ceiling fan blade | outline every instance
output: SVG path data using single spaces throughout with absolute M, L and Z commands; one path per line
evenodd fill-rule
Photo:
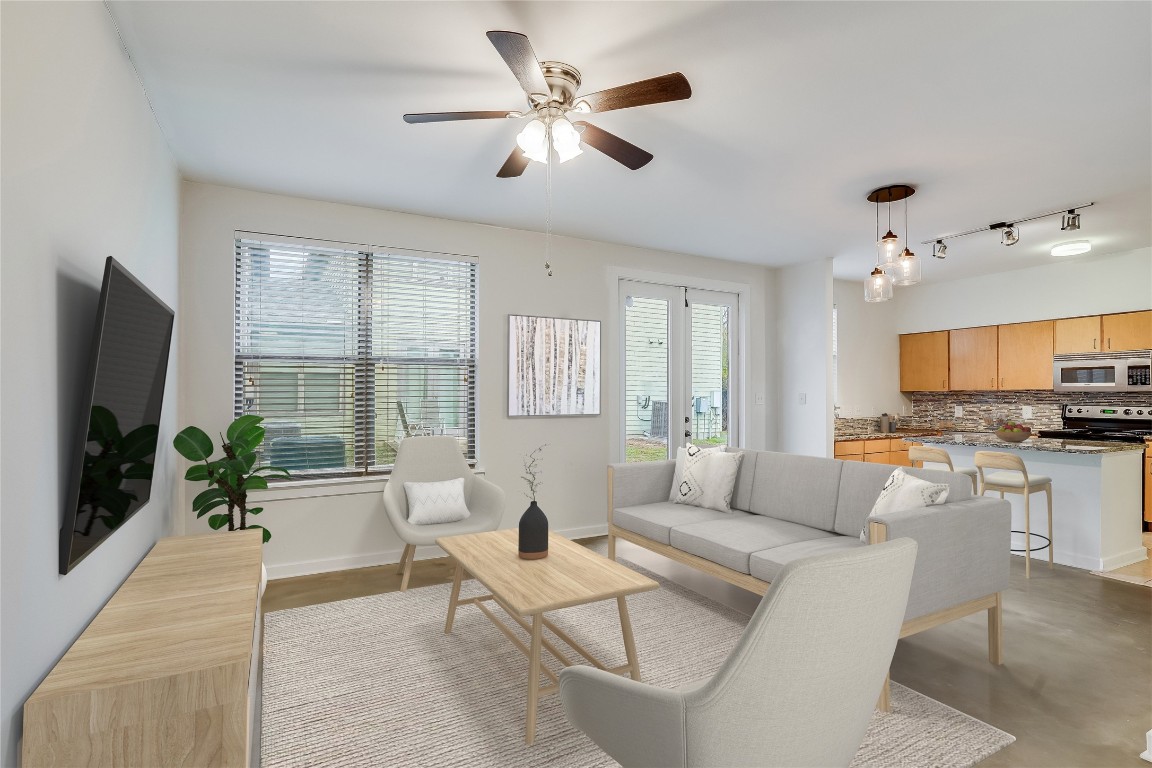
M 436 122 L 481 119 L 508 118 L 511 111 L 505 110 L 503 111 L 481 111 L 405 114 L 403 118 L 405 122 L 410 124 Z
M 684 75 L 676 72 L 582 96 L 577 99 L 577 103 L 586 102 L 593 113 L 686 99 L 692 95 L 691 87 Z
M 511 153 L 496 175 L 500 178 L 510 178 L 519 177 L 527 167 L 530 161 L 517 146 Z
M 488 31 L 487 36 L 518 80 L 527 95 L 540 94 L 546 97 L 550 95 L 551 91 L 543 75 L 540 65 L 526 36 L 522 34 L 508 31 Z
M 603 153 L 632 170 L 637 170 L 645 165 L 653 159 L 653 155 L 613 134 L 584 121 L 578 121 L 573 124 L 582 127 L 581 141 Z

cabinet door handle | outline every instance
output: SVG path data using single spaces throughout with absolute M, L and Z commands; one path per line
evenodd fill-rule
M 1097 340 L 1095 337 L 1093 340 L 1093 349 L 1096 350 L 1097 348 Z
M 1111 340 L 1110 336 L 1107 340 L 1107 347 L 1110 351 L 1111 347 Z

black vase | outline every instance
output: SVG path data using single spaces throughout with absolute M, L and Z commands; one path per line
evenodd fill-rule
M 548 542 L 548 519 L 533 499 L 521 518 L 519 524 L 519 558 L 524 559 L 540 559 L 547 556 Z

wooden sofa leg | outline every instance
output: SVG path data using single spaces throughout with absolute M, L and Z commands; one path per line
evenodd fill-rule
M 988 623 L 988 647 L 989 661 L 995 665 L 1003 665 L 1003 629 L 1002 606 L 1002 595 L 998 592 L 995 596 L 995 605 L 987 609 Z
M 890 699 L 890 675 L 886 675 L 876 707 L 877 711 L 888 713 L 891 710 Z
M 616 536 L 610 533 L 608 535 L 608 543 L 607 556 L 609 560 L 616 560 Z

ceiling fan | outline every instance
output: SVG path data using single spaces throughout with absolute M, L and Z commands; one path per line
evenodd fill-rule
M 654 158 L 652 154 L 608 132 L 582 120 L 569 121 L 569 113 L 581 115 L 685 99 L 691 97 L 691 87 L 683 75 L 677 72 L 577 97 L 582 78 L 577 68 L 562 62 L 537 60 L 526 35 L 507 31 L 488 31 L 487 36 L 518 80 L 528 98 L 528 109 L 521 111 L 481 111 L 404 114 L 405 123 L 418 123 L 497 118 L 533 118 L 517 136 L 517 145 L 496 175 L 502 178 L 519 177 L 532 159 L 546 163 L 554 148 L 561 163 L 581 153 L 579 145 L 582 141 L 632 170 L 640 169 Z

